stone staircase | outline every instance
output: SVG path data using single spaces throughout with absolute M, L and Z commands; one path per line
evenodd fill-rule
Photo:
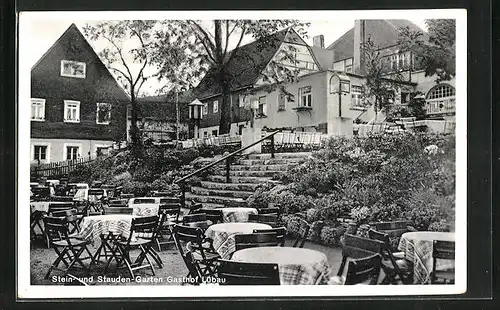
M 242 157 L 234 162 L 230 168 L 230 183 L 226 183 L 225 168 L 223 162 L 221 165 L 224 169 L 216 169 L 215 174 L 210 175 L 197 186 L 192 186 L 191 191 L 186 193 L 186 203 L 192 201 L 203 204 L 204 208 L 237 207 L 241 207 L 246 206 L 246 199 L 253 194 L 258 186 L 285 172 L 291 166 L 296 165 L 312 154 L 309 152 L 301 152 L 299 153 L 276 153 L 275 158 L 271 158 L 270 154 L 253 154 Z

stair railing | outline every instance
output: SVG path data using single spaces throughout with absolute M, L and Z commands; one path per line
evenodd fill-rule
M 230 183 L 230 166 L 232 161 L 235 156 L 244 151 L 267 139 L 270 139 L 270 144 L 271 158 L 275 158 L 275 153 L 274 136 L 282 130 L 276 130 L 270 134 L 245 147 L 239 149 L 211 163 L 206 166 L 199 169 L 173 182 L 175 184 L 179 184 L 181 189 L 182 196 L 181 197 L 181 201 L 182 207 L 185 207 L 186 180 L 207 170 L 218 164 L 223 161 L 225 161 L 226 173 L 226 183 Z

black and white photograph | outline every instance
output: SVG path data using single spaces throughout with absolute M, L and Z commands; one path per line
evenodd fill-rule
M 18 298 L 157 297 L 448 295 L 466 293 L 467 164 L 466 139 L 467 113 L 467 19 L 466 10 L 330 11 L 221 11 L 21 12 L 19 19 L 19 56 L 18 257 L 17 272 Z

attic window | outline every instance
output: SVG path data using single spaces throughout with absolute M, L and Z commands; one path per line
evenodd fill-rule
M 111 104 L 107 103 L 97 103 L 96 119 L 96 123 L 99 124 L 109 125 L 111 118 Z
M 82 62 L 73 61 L 67 60 L 61 60 L 61 76 L 67 77 L 84 78 L 86 77 L 86 64 Z

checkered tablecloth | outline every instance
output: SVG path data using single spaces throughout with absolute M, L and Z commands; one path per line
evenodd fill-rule
M 235 251 L 235 240 L 234 235 L 239 234 L 248 234 L 253 233 L 253 229 L 268 229 L 273 228 L 267 224 L 255 223 L 222 223 L 220 224 L 211 225 L 206 231 L 205 236 L 213 240 L 213 245 L 215 249 L 223 259 L 229 259 Z
M 435 240 L 448 241 L 455 241 L 455 234 L 446 232 L 409 232 L 402 235 L 398 246 L 398 250 L 405 252 L 405 259 L 413 264 L 414 274 L 414 284 L 429 284 L 431 279 L 430 275 L 432 271 L 433 260 L 432 256 L 433 242 Z M 454 260 L 449 260 L 439 259 L 436 263 L 436 270 L 454 268 Z
M 135 216 L 153 216 L 158 215 L 159 204 L 134 204 L 129 206 L 133 208 L 133 213 L 131 213 Z
M 120 235 L 124 237 L 128 237 L 130 233 L 131 224 L 133 217 L 132 215 L 120 214 L 113 214 L 109 215 L 105 215 L 91 216 L 84 217 L 80 227 L 81 231 L 80 235 L 84 238 L 88 240 L 92 240 L 94 242 L 99 241 L 101 235 L 106 235 L 111 232 L 115 235 Z
M 234 253 L 231 260 L 240 262 L 259 263 L 271 263 L 278 264 L 280 276 L 280 281 L 281 285 L 310 285 L 327 284 L 330 278 L 331 270 L 325 254 L 318 251 L 309 249 L 288 247 L 258 247 L 240 250 Z
M 36 211 L 43 212 L 47 213 L 49 209 L 49 205 L 52 204 L 67 204 L 67 202 L 47 201 L 34 201 L 30 202 L 30 207 L 31 213 L 35 212 Z
M 258 214 L 258 213 L 257 209 L 253 208 L 239 207 L 229 207 L 227 208 L 223 208 L 219 209 L 221 210 L 223 214 L 223 218 L 224 222 L 248 222 L 248 218 L 250 214 Z

